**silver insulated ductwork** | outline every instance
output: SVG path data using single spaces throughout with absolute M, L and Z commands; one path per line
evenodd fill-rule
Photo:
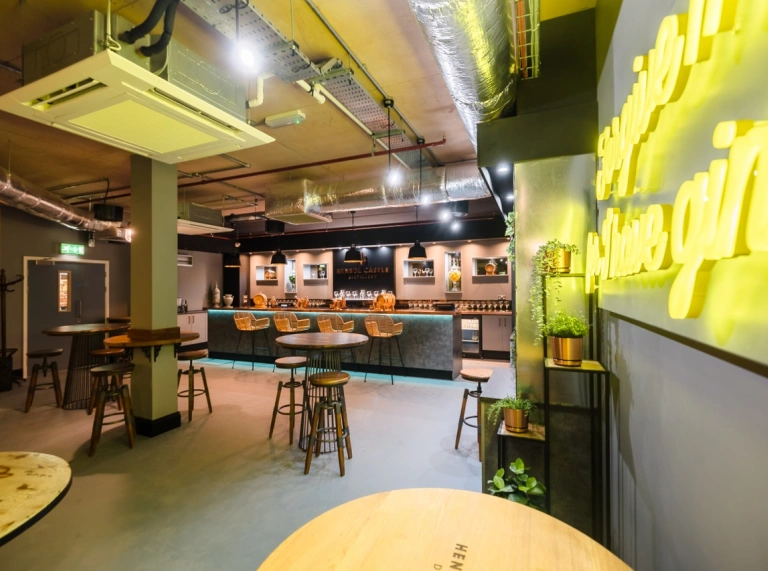
M 463 200 L 474 200 L 489 197 L 490 193 L 478 171 L 477 162 L 471 161 L 421 171 L 409 171 L 402 182 L 396 185 L 389 184 L 382 178 L 323 183 L 318 184 L 306 179 L 300 179 L 273 186 L 266 195 L 265 217 L 295 224 L 306 224 L 330 220 L 322 215 L 343 211 L 374 209 L 388 207 L 398 207 Z
M 0 168 L 0 202 L 7 205 L 24 211 L 33 215 L 53 221 L 74 229 L 90 231 L 101 231 L 120 227 L 120 223 L 112 222 L 106 222 L 95 220 L 90 212 L 84 211 L 70 205 L 60 198 L 37 186 L 16 176 L 11 176 L 7 170 Z
M 410 5 L 430 46 L 474 146 L 477 147 L 476 124 L 496 119 L 514 101 L 517 83 L 517 56 L 515 26 L 512 10 L 513 2 L 509 0 L 409 0 Z

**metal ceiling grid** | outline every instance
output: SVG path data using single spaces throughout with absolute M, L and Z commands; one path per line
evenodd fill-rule
M 390 128 L 394 131 L 400 130 L 393 120 L 389 126 L 386 111 L 355 78 L 352 72 L 338 74 L 338 70 L 329 78 L 323 78 L 319 69 L 299 50 L 297 45 L 283 35 L 249 4 L 240 10 L 240 39 L 245 39 L 263 54 L 268 59 L 270 71 L 287 83 L 311 79 L 321 84 L 373 133 L 385 132 Z M 236 38 L 236 25 L 235 10 L 231 0 L 183 0 L 184 4 L 224 35 L 234 42 Z M 423 159 L 420 150 L 396 154 L 410 168 L 417 168 Z M 415 145 L 404 133 L 391 136 L 392 150 Z M 427 161 L 423 161 L 424 166 L 430 166 Z

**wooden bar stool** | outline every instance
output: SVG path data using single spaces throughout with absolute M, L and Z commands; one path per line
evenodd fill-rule
M 42 363 L 34 363 L 29 385 L 25 408 L 25 413 L 30 411 L 34 398 L 35 391 L 50 388 L 54 389 L 57 407 L 62 407 L 62 393 L 57 362 L 55 361 L 48 362 L 48 358 L 60 356 L 63 352 L 63 349 L 48 349 L 27 352 L 27 356 L 29 360 L 42 359 Z M 38 377 L 40 370 L 45 378 L 50 369 L 52 377 L 52 382 L 38 384 Z
M 295 389 L 303 386 L 303 383 L 295 380 L 294 375 L 295 370 L 306 365 L 307 359 L 303 356 L 290 356 L 276 359 L 275 366 L 280 369 L 290 369 L 290 381 L 285 383 L 281 380 L 279 381 L 276 399 L 273 412 L 269 434 L 269 439 L 273 438 L 272 437 L 277 415 L 280 414 L 289 416 L 289 444 L 293 444 L 293 440 L 296 414 L 302 414 L 304 410 L 304 404 L 296 406 L 295 397 Z M 290 403 L 282 406 L 279 405 L 282 387 L 290 389 Z M 286 412 L 282 409 L 288 409 Z
M 351 375 L 340 371 L 329 371 L 314 374 L 309 377 L 309 381 L 312 386 L 321 388 L 325 393 L 315 405 L 312 415 L 312 424 L 307 446 L 304 475 L 310 472 L 313 449 L 316 457 L 320 455 L 322 442 L 336 442 L 341 478 L 345 475 L 344 449 L 346 446 L 348 458 L 352 459 L 352 449 L 343 386 L 348 383 Z M 324 434 L 334 435 L 335 438 L 323 439 Z
M 177 389 L 180 384 L 181 376 L 184 374 L 188 375 L 188 389 L 179 392 L 177 396 L 188 399 L 189 406 L 188 415 L 189 420 L 191 423 L 194 406 L 194 397 L 205 394 L 210 414 L 212 412 L 212 408 L 208 386 L 204 367 L 194 368 L 194 361 L 208 357 L 208 351 L 203 349 L 194 351 L 183 352 L 178 354 L 178 360 L 184 361 L 189 360 L 189 369 L 185 371 L 179 368 L 177 378 Z M 194 389 L 194 377 L 195 373 L 200 373 L 203 381 L 203 388 Z
M 488 381 L 492 374 L 492 370 L 486 369 L 462 369 L 459 374 L 463 379 L 477 383 L 477 389 L 473 391 L 465 388 L 464 391 L 461 410 L 455 444 L 455 449 L 458 449 L 462 428 L 464 424 L 477 430 L 478 443 L 480 443 L 480 439 L 479 398 L 482 392 L 482 383 Z M 465 413 L 468 396 L 477 399 L 477 415 L 467 416 L 465 418 Z M 473 424 L 468 421 L 473 419 L 477 420 L 477 424 Z
M 125 355 L 125 349 L 116 347 L 114 348 L 104 348 L 92 350 L 89 355 L 99 358 L 104 359 L 105 363 L 109 363 L 113 362 L 121 357 Z
M 93 384 L 96 388 L 95 413 L 89 452 L 89 457 L 94 455 L 98 444 L 103 426 L 125 422 L 126 430 L 130 447 L 134 448 L 136 429 L 129 389 L 127 385 L 122 384 L 122 377 L 133 371 L 134 365 L 130 363 L 116 363 L 97 366 L 90 370 L 91 376 L 95 378 Z M 105 414 L 106 401 L 114 399 L 118 402 L 118 406 L 123 412 Z M 124 418 L 104 423 L 104 419 L 111 416 L 121 416 Z

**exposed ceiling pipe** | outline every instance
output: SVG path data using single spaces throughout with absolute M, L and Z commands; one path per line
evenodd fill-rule
M 27 181 L 16 176 L 12 176 L 8 171 L 0 167 L 0 202 L 34 215 L 43 218 L 56 222 L 73 229 L 92 231 L 99 231 L 121 227 L 121 223 L 99 221 L 94 219 L 92 213 L 76 208 L 55 195 Z
M 256 98 L 250 100 L 246 102 L 246 108 L 252 108 L 260 106 L 264 100 L 264 80 L 274 76 L 272 73 L 262 73 L 257 76 L 256 81 L 257 93 Z
M 6 62 L 0 62 L 0 69 L 2 69 L 9 72 L 20 75 L 23 73 L 21 69 L 17 68 Z
M 178 185 L 179 189 L 206 185 L 216 183 L 222 183 L 234 180 L 250 178 L 283 172 L 288 172 L 300 169 L 358 160 L 387 155 L 389 151 L 385 150 L 362 154 L 354 155 L 314 162 L 249 173 L 244 173 L 240 175 L 234 175 L 217 179 L 210 177 L 206 180 L 197 181 Z M 419 150 L 444 145 L 447 139 L 443 138 L 442 140 L 409 146 L 404 148 L 397 149 L 398 152 L 405 152 Z M 111 194 L 110 199 L 126 198 L 130 197 L 130 193 L 125 193 L 121 194 Z M 89 204 L 102 199 L 90 199 L 84 201 L 73 203 L 73 205 Z M 117 192 L 130 189 L 130 185 L 113 189 L 112 192 Z
M 321 104 L 325 104 L 326 98 L 319 90 L 303 80 L 300 80 L 294 83 L 311 95 Z
M 196 186 L 201 186 L 217 182 L 225 182 L 284 172 L 305 168 L 358 160 L 388 155 L 390 151 L 384 150 L 369 153 L 354 155 L 302 164 L 283 167 L 250 173 L 246 173 L 205 181 L 186 183 L 178 186 L 178 188 L 184 188 Z M 444 138 L 438 141 L 424 143 L 402 148 L 398 148 L 396 152 L 405 152 L 445 145 L 446 139 Z
M 364 64 L 359 59 L 322 13 L 312 0 L 305 0 L 307 4 L 328 30 L 339 43 L 353 61 L 367 78 L 381 94 L 384 99 L 390 98 L 384 89 L 375 79 Z M 407 119 L 395 104 L 392 108 L 413 133 L 418 140 L 422 138 L 413 126 Z M 426 149 L 436 164 L 441 164 L 441 162 L 430 149 Z M 403 150 L 398 148 L 397 153 Z
M 474 146 L 477 148 L 476 124 L 498 118 L 515 100 L 518 68 L 516 42 L 516 22 L 512 12 L 512 2 L 505 0 L 409 0 L 410 5 L 430 46 Z

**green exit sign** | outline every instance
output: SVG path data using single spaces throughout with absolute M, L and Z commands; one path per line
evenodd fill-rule
M 68 255 L 85 255 L 85 246 L 81 244 L 74 244 L 60 243 L 60 253 Z

